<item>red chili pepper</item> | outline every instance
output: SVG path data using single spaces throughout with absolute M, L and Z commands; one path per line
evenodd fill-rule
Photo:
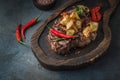
M 98 12 L 96 13 L 97 19 L 97 21 L 100 21 L 102 17 L 102 15 Z
M 35 17 L 37 18 L 34 18 L 22 27 L 22 38 L 25 38 L 25 32 L 28 28 L 32 26 L 38 22 L 38 18 L 40 17 Z
M 102 16 L 100 12 L 98 11 L 102 8 L 99 6 L 96 7 L 91 10 L 92 19 L 93 21 L 97 21 L 97 22 L 101 20 Z
M 93 9 L 97 12 L 99 12 L 101 8 L 102 7 L 98 6 Z
M 23 42 L 22 41 L 20 29 L 21 29 L 21 25 L 20 23 L 16 29 L 16 38 L 18 42 L 24 45 L 26 44 Z
M 91 10 L 92 20 L 95 21 L 96 21 L 96 17 L 97 18 L 94 10 Z
M 59 37 L 66 38 L 75 38 L 75 36 L 70 36 L 63 34 L 60 32 L 59 32 L 52 28 L 50 28 L 50 32 Z

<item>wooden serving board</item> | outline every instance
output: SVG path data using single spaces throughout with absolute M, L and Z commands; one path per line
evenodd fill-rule
M 35 55 L 42 65 L 46 68 L 53 70 L 60 70 L 75 69 L 80 68 L 80 67 L 93 62 L 94 61 L 102 55 L 104 54 L 104 53 L 108 48 L 110 44 L 111 40 L 111 31 L 109 25 L 109 23 L 110 17 L 113 12 L 117 6 L 117 5 L 119 2 L 119 0 L 118 1 L 116 0 L 69 0 L 69 1 L 53 12 L 53 14 L 48 17 L 36 31 L 33 35 L 31 39 L 31 41 L 32 49 Z M 100 23 L 100 27 L 98 31 L 98 35 L 96 40 L 95 41 L 91 43 L 87 46 L 83 48 L 76 49 L 74 52 L 72 50 L 70 55 L 64 56 L 58 55 L 52 51 L 48 42 L 47 37 L 49 30 L 48 32 L 47 26 L 51 26 L 53 24 L 54 20 L 58 18 L 60 13 L 66 10 L 71 8 L 71 6 L 77 5 L 75 4 L 80 4 L 85 5 L 91 8 L 92 7 L 99 5 L 101 5 L 102 8 L 101 13 L 103 14 L 103 18 L 101 22 Z M 80 54 L 75 54 L 76 51 L 80 51 Z

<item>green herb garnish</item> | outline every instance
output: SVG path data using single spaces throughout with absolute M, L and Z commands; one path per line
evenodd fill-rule
M 85 11 L 81 8 L 75 8 L 75 12 L 79 15 L 83 15 L 81 14 Z
M 56 38 L 56 39 L 52 41 L 61 41 L 66 39 L 64 38 Z

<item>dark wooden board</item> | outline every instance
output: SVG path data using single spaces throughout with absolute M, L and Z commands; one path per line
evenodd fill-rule
M 33 35 L 31 39 L 31 41 L 32 49 L 35 55 L 40 62 L 43 66 L 49 69 L 56 70 L 74 69 L 80 68 L 80 67 L 93 62 L 94 61 L 102 55 L 104 54 L 104 53 L 108 48 L 110 44 L 112 35 L 111 36 L 111 31 L 109 26 L 109 22 L 111 14 L 112 14 L 116 7 L 119 2 L 119 0 L 93 0 L 95 1 L 87 0 L 70 0 L 62 6 L 53 12 L 53 14 L 48 17 L 36 31 Z M 101 11 L 103 15 L 103 18 L 101 22 L 100 23 L 100 27 L 98 33 L 97 39 L 93 42 L 87 46 L 81 49 L 77 49 L 81 51 L 81 53 L 77 55 L 73 53 L 75 53 L 76 52 L 71 52 L 71 54 L 67 56 L 61 56 L 54 53 L 50 48 L 50 46 L 47 40 L 47 36 L 48 32 L 47 26 L 48 26 L 52 25 L 55 19 L 58 18 L 60 13 L 65 10 L 69 9 L 72 6 L 78 4 L 83 4 L 89 7 L 93 7 L 97 5 L 101 5 L 102 6 L 102 10 Z

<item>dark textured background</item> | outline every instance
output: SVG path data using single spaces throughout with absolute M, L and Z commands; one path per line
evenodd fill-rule
M 25 24 L 28 21 L 40 13 L 40 10 L 35 7 L 32 2 L 32 0 L 0 0 L 0 80 L 120 80 L 120 5 L 119 5 L 111 19 L 110 24 L 112 32 L 113 38 L 112 36 L 112 41 L 110 47 L 107 52 L 103 57 L 93 64 L 89 66 L 78 70 L 72 71 L 50 71 L 42 67 L 37 60 L 32 51 L 31 48 L 25 47 L 17 43 L 16 39 L 15 38 L 15 30 L 18 24 L 21 23 Z M 56 5 L 53 10 L 47 11 L 43 11 L 43 13 L 40 19 L 41 22 L 40 22 L 33 27 L 29 29 L 26 33 L 27 39 L 24 41 L 26 42 L 29 47 L 30 45 L 30 40 L 32 35 L 39 26 L 41 23 L 43 21 L 52 13 L 54 9 L 58 8 L 58 6 L 63 5 L 61 4 L 65 2 L 68 0 L 60 0 Z

